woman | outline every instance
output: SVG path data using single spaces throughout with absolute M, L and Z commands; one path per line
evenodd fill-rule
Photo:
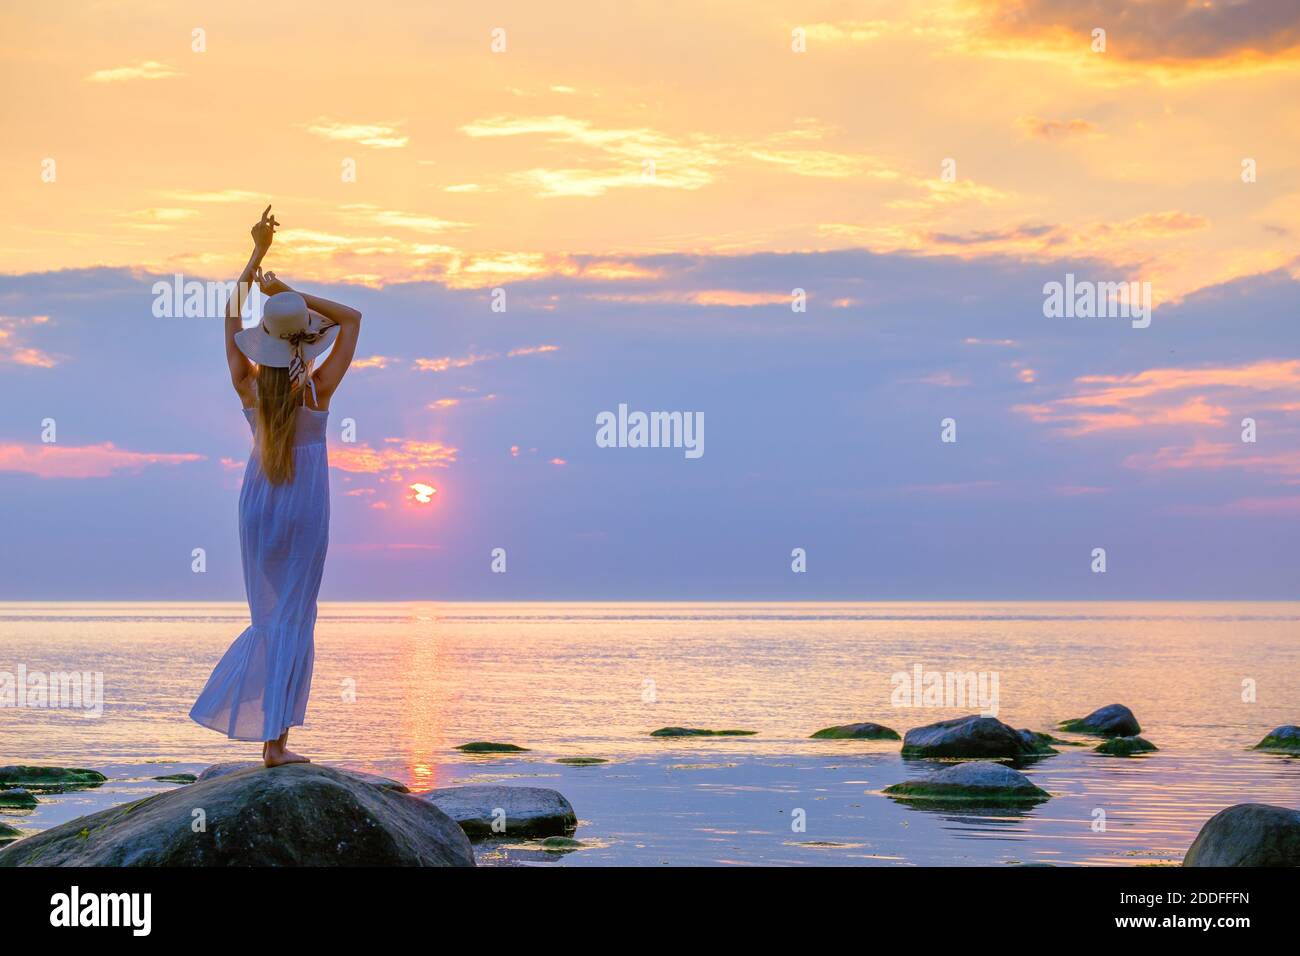
M 225 348 L 232 383 L 254 435 L 254 448 L 246 467 L 239 502 L 239 527 L 245 586 L 252 622 L 218 663 L 189 715 L 196 721 L 237 740 L 262 740 L 265 766 L 308 761 L 287 749 L 288 730 L 303 723 L 313 670 L 316 604 L 328 542 L 329 506 L 325 428 L 330 400 L 353 359 L 362 314 L 344 305 L 293 290 L 260 267 L 278 225 L 268 207 L 251 231 L 255 248 L 226 307 Z M 243 330 L 239 319 L 243 300 L 254 278 L 268 298 L 260 325 Z M 334 348 L 314 372 L 311 363 L 332 344 Z

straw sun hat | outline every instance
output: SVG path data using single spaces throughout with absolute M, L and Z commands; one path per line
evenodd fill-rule
M 236 333 L 235 342 L 246 357 L 261 366 L 288 368 L 295 384 L 306 378 L 312 361 L 334 343 L 339 327 L 328 318 L 308 308 L 306 301 L 299 293 L 288 291 L 278 293 L 268 298 L 263 307 L 263 317 L 259 324 Z

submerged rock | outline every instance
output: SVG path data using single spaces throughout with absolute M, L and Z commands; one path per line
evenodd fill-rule
M 27 809 L 37 806 L 38 802 L 35 796 L 25 789 L 21 788 L 0 789 L 0 808 L 19 809 Z
M 10 788 L 23 787 L 35 790 L 62 790 L 82 788 L 97 787 L 106 781 L 105 775 L 94 770 L 78 768 L 69 768 L 23 765 L 0 766 L 0 787 Z
M 1027 729 L 1022 729 L 1017 732 L 1032 746 L 1041 747 L 1070 746 L 1085 746 L 1085 744 L 1062 739 L 1047 733 L 1034 731 Z
M 604 764 L 609 762 L 606 758 L 590 757 L 565 757 L 556 759 L 556 763 L 579 766 L 586 766 Z
M 197 778 L 195 774 L 183 772 L 174 774 L 152 777 L 155 781 L 185 784 L 196 782 Z
M 659 737 L 713 736 L 749 736 L 756 735 L 756 731 L 747 730 L 729 729 L 714 730 L 710 729 L 690 728 L 672 726 L 660 728 L 650 733 L 650 736 Z
M 569 801 L 556 790 L 535 787 L 488 785 L 471 785 L 438 789 L 421 795 L 459 824 L 466 834 L 473 838 L 496 836 L 540 836 L 565 835 L 577 827 L 577 818 Z
M 1222 810 L 1207 821 L 1190 847 L 1183 861 L 1184 867 L 1214 867 L 1233 866 L 1266 867 L 1300 866 L 1300 810 L 1261 804 L 1240 804 Z
M 1052 747 L 992 717 L 971 715 L 943 721 L 909 730 L 903 739 L 902 756 L 931 757 L 1016 757 L 1057 754 Z
M 1124 737 L 1113 737 L 1093 748 L 1094 752 L 1109 756 L 1126 757 L 1141 753 L 1154 752 L 1159 749 L 1153 744 L 1140 736 L 1126 736 Z
M 1038 787 L 1023 773 L 1001 764 L 990 762 L 971 762 L 949 767 L 925 778 L 907 781 L 885 788 L 884 793 L 902 800 L 926 800 L 976 803 L 986 805 L 1035 803 L 1050 799 L 1050 794 Z
M 1141 733 L 1141 728 L 1131 710 L 1124 705 L 1112 704 L 1098 709 L 1084 717 L 1062 721 L 1058 728 L 1070 732 L 1092 734 L 1110 737 L 1119 737 L 1136 736 Z
M 861 722 L 829 727 L 818 731 L 811 735 L 810 739 L 878 739 L 899 740 L 900 736 L 896 731 L 886 726 L 870 722 Z
M 231 761 L 214 764 L 203 770 L 197 777 L 198 783 L 222 777 L 253 768 L 264 768 L 262 761 Z M 363 772 L 350 770 L 345 772 L 351 777 L 380 789 L 409 794 L 409 788 L 397 780 Z M 164 780 L 169 778 L 154 778 Z
M 459 745 L 453 749 L 467 753 L 505 753 L 528 752 L 528 748 L 511 744 L 486 741 L 477 741 Z
M 555 852 L 564 853 L 583 848 L 584 844 L 578 840 L 566 837 L 554 836 L 543 839 L 540 843 L 541 849 L 548 852 Z
M 317 764 L 295 764 L 269 769 L 259 766 L 229 773 L 79 818 L 16 842 L 0 851 L 0 866 L 474 866 L 472 849 L 462 830 L 435 806 L 414 796 L 385 790 L 356 775 Z M 192 829 L 200 820 L 205 825 L 200 833 Z
M 1282 725 L 1269 732 L 1253 749 L 1285 753 L 1300 754 L 1300 726 L 1292 725 Z

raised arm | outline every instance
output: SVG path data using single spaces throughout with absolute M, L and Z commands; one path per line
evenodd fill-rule
M 313 373 L 317 400 L 321 408 L 327 408 L 330 397 L 337 388 L 353 359 L 359 335 L 359 329 L 362 316 L 358 310 L 334 301 L 293 289 L 270 272 L 263 274 L 258 272 L 258 280 L 263 293 L 269 296 L 288 291 L 295 291 L 302 295 L 308 307 L 338 325 L 339 329 L 333 345 L 325 359 Z
M 234 337 L 242 328 L 241 313 L 244 301 L 251 289 L 251 285 L 263 259 L 273 240 L 274 228 L 279 225 L 271 214 L 269 204 L 260 220 L 251 230 L 254 246 L 253 252 L 236 282 L 234 291 L 227 301 L 224 333 L 226 356 L 233 386 L 245 407 L 251 407 L 254 400 L 253 386 L 254 364 L 239 350 Z

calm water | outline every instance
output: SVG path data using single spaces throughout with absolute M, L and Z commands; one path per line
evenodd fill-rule
M 316 759 L 399 777 L 417 791 L 475 779 L 555 786 L 573 801 L 590 848 L 557 858 L 522 847 L 484 846 L 481 858 L 566 865 L 697 863 L 1132 863 L 1178 861 L 1207 817 L 1233 802 L 1300 804 L 1300 761 L 1249 751 L 1270 728 L 1300 720 L 1300 603 L 446 604 L 322 604 L 309 726 L 293 732 L 292 746 Z M 247 622 L 243 604 L 0 604 L 0 671 L 102 671 L 105 705 L 100 719 L 65 711 L 0 709 L 0 763 L 22 761 L 100 768 L 114 779 L 104 788 L 56 797 L 14 824 L 35 829 L 162 788 L 150 776 L 258 754 L 256 745 L 229 742 L 184 717 L 216 660 Z M 901 731 L 979 708 L 896 706 L 890 676 L 918 665 L 926 670 L 997 673 L 1000 718 L 1017 727 L 1050 730 L 1058 721 L 1115 701 L 1129 704 L 1160 752 L 1142 759 L 1107 759 L 1073 747 L 1026 770 L 1054 799 L 1029 811 L 955 813 L 911 809 L 879 795 L 881 787 L 935 768 L 929 761 L 901 761 L 897 743 L 807 740 L 809 733 L 831 724 L 873 719 Z M 672 725 L 756 729 L 757 737 L 684 741 L 649 738 L 649 730 Z M 449 748 L 483 738 L 531 747 L 523 758 L 463 758 Z M 553 762 L 569 755 L 604 756 L 610 764 L 576 769 Z M 1243 702 L 1243 682 L 1254 682 L 1255 701 Z M 1093 829 L 1101 809 L 1107 829 Z

